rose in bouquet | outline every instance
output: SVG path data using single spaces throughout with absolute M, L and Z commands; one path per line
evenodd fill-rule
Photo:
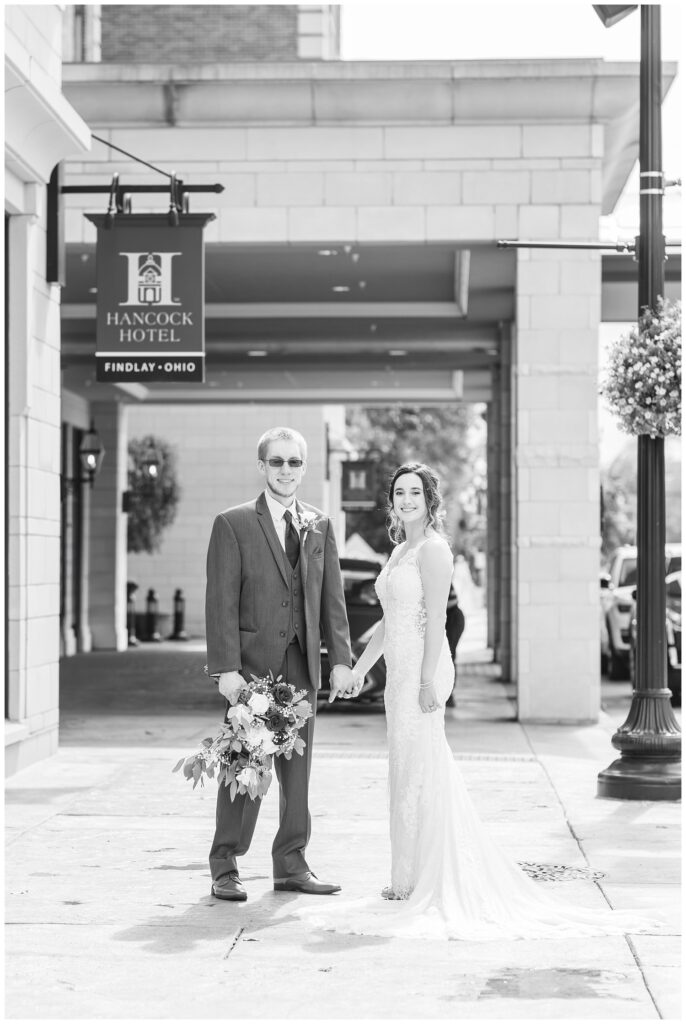
M 225 722 L 217 735 L 203 740 L 201 750 L 181 759 L 172 770 L 176 772 L 182 769 L 185 777 L 193 780 L 193 789 L 199 783 L 204 786 L 204 777 L 217 778 L 218 783 L 228 786 L 232 801 L 237 794 L 248 793 L 251 799 L 262 798 L 269 788 L 272 777 L 272 756 L 282 756 L 289 760 L 294 752 L 302 756 L 306 744 L 297 733 L 313 712 L 304 690 L 298 691 L 281 676 L 276 677 L 270 672 L 266 677 L 253 676 L 232 688 Z

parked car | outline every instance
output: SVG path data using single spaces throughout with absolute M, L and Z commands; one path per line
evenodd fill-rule
M 665 581 L 666 593 L 666 618 L 665 623 L 667 654 L 667 685 L 672 694 L 671 702 L 675 706 L 681 707 L 681 654 L 682 650 L 681 609 L 681 570 L 667 576 Z M 634 610 L 631 622 L 629 667 L 632 686 L 636 684 L 635 668 L 636 656 L 637 624 L 635 614 L 635 589 L 633 590 Z
M 613 553 L 607 573 L 601 574 L 601 667 L 612 680 L 627 678 L 629 674 L 629 655 L 631 643 L 631 626 L 634 604 L 631 594 L 637 583 L 637 548 L 633 546 L 621 546 Z M 665 575 L 681 570 L 681 544 L 665 544 Z
M 375 588 L 375 581 L 382 567 L 378 562 L 341 557 L 340 562 L 351 640 L 351 648 L 354 665 L 364 649 L 383 614 Z M 446 612 L 446 629 L 451 655 L 454 661 L 458 641 L 464 629 L 464 615 L 459 607 L 454 589 L 451 585 Z M 381 657 L 366 676 L 360 693 L 356 699 L 360 701 L 375 701 L 383 698 L 386 680 L 386 665 Z M 321 655 L 322 686 L 319 692 L 319 700 L 328 700 L 330 666 L 326 646 L 322 640 Z

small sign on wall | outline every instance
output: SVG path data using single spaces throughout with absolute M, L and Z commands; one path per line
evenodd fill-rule
M 371 460 L 354 460 L 341 463 L 342 476 L 341 481 L 341 504 L 342 510 L 347 511 L 373 509 L 377 507 L 377 464 Z
M 128 214 L 116 217 L 110 227 L 105 227 L 105 215 L 86 214 L 87 218 L 97 226 L 97 291 L 96 380 L 104 382 L 204 381 L 204 225 L 214 218 L 214 214 L 183 214 L 177 226 L 170 226 L 165 214 Z

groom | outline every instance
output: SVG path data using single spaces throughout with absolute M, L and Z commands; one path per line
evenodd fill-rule
M 304 689 L 314 712 L 300 733 L 306 744 L 305 754 L 273 758 L 280 791 L 280 823 L 272 848 L 274 889 L 326 895 L 340 891 L 340 886 L 319 881 L 309 868 L 305 856 L 311 825 L 307 802 L 317 691 L 320 685 L 320 635 L 324 635 L 331 665 L 331 698 L 351 695 L 356 689 L 351 670 L 350 639 L 336 545 L 331 521 L 312 507 L 295 500 L 306 469 L 307 446 L 303 437 L 295 430 L 279 427 L 268 430 L 258 441 L 257 467 L 267 486 L 257 499 L 219 513 L 214 522 L 207 557 L 206 619 L 208 672 L 218 677 L 218 689 L 226 698 L 242 677 L 282 674 L 295 689 Z M 248 897 L 238 874 L 236 859 L 249 849 L 261 803 L 245 794 L 230 799 L 228 787 L 221 785 L 218 790 L 215 835 L 209 857 L 214 897 L 241 902 Z

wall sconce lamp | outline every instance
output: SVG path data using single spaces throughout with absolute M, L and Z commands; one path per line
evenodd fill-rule
M 73 478 L 61 477 L 63 499 L 67 493 L 73 493 L 78 485 L 88 484 L 93 488 L 94 480 L 100 470 L 105 454 L 105 449 L 95 429 L 93 420 L 91 423 L 89 429 L 84 435 L 79 447 L 79 460 L 81 475 Z

